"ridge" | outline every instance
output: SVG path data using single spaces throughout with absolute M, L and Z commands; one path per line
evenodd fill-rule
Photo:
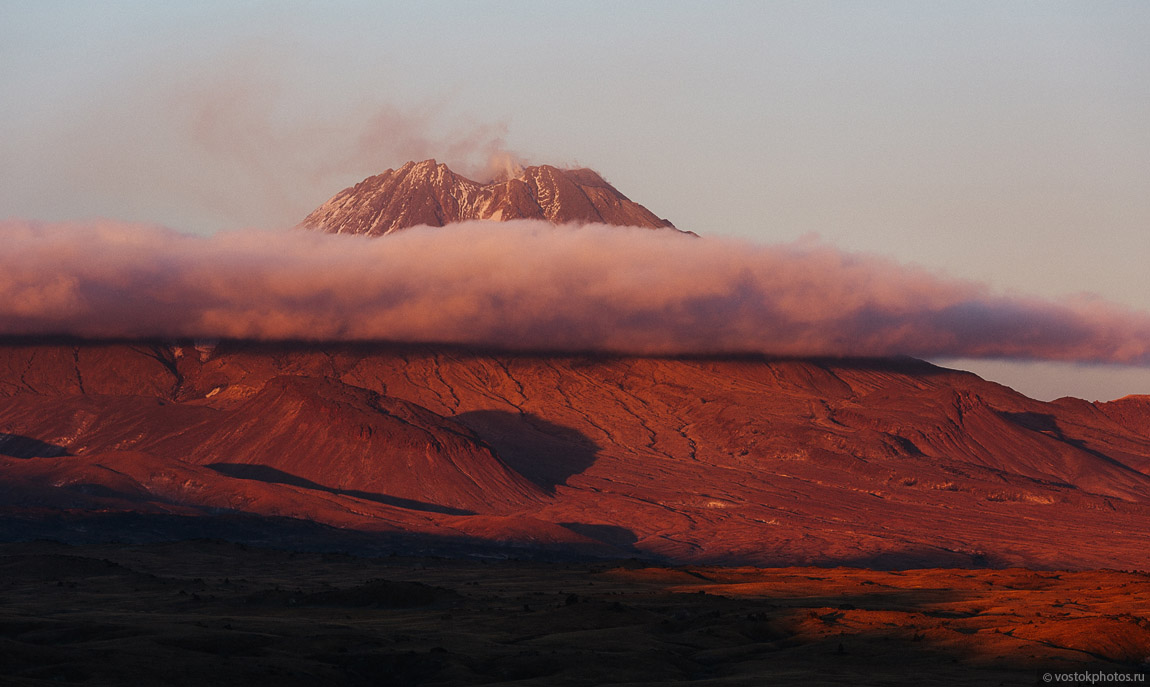
M 446 164 L 428 159 L 421 161 L 410 161 L 395 169 L 388 169 L 341 191 L 304 218 L 299 227 L 331 233 L 380 236 L 422 225 L 437 227 L 470 220 L 505 221 L 516 219 L 540 219 L 556 224 L 573 223 L 596 223 L 678 231 L 670 221 L 660 218 L 616 189 L 595 171 L 587 168 L 565 169 L 550 165 L 526 166 L 513 178 L 483 184 L 453 172 Z

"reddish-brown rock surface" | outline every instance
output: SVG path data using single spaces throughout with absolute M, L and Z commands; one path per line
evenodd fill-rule
M 508 354 L 425 347 L 224 343 L 219 345 L 11 343 L 0 347 L 0 500 L 5 516 L 25 523 L 46 513 L 288 517 L 378 536 L 417 536 L 446 546 L 481 544 L 608 556 L 637 555 L 691 563 L 1076 568 L 1145 568 L 1150 540 L 1150 440 L 1147 404 L 1139 398 L 1096 404 L 1070 399 L 1045 404 L 968 374 L 910 360 L 680 359 Z
M 630 200 L 590 169 L 562 169 L 548 165 L 526 167 L 516 178 L 484 184 L 467 179 L 434 160 L 409 162 L 397 169 L 390 169 L 341 191 L 306 217 L 300 226 L 332 233 L 382 235 L 420 225 L 439 227 L 452 223 L 470 220 L 540 219 L 555 223 L 594 223 L 651 228 L 674 228 L 670 221 L 658 217 L 641 205 Z

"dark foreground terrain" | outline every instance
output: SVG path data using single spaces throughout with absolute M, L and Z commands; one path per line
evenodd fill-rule
M 1139 679 L 1150 655 L 1150 575 L 1117 571 L 929 570 L 881 571 L 847 568 L 744 568 L 666 567 L 635 561 L 604 563 L 550 563 L 492 559 L 360 558 L 336 554 L 294 553 L 208 540 L 164 544 L 71 546 L 46 542 L 0 544 L 0 684 L 278 685 L 667 684 L 685 681 L 712 685 L 825 684 L 1041 684 L 1043 672 L 1099 671 Z

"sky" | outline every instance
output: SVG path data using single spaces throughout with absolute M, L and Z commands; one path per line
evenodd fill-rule
M 433 157 L 470 173 L 498 151 L 530 163 L 592 166 L 626 195 L 697 234 L 773 245 L 808 240 L 979 284 L 1002 297 L 1067 302 L 1095 299 L 1140 314 L 1150 310 L 1150 126 L 1150 4 L 1139 2 L 624 2 L 211 2 L 181 3 L 0 0 L 0 217 L 62 222 L 97 218 L 161 225 L 192 234 L 289 226 L 343 187 L 412 158 Z M 1142 365 L 939 358 L 1043 399 L 1072 394 L 1092 400 L 1150 391 L 1150 371 Z

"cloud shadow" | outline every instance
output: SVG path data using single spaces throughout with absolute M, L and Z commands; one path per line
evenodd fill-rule
M 531 413 L 493 410 L 463 412 L 452 419 L 473 431 L 492 447 L 507 465 L 549 493 L 553 493 L 558 485 L 564 484 L 573 476 L 586 470 L 596 461 L 600 447 L 589 437 L 578 430 L 551 422 Z
M 50 458 L 70 455 L 65 447 L 36 439 L 16 434 L 0 433 L 0 456 L 28 459 L 33 458 Z
M 408 509 L 452 515 L 474 515 L 472 511 L 382 494 L 357 490 L 347 490 L 328 487 L 265 465 L 236 463 L 215 463 L 205 466 L 221 474 L 232 478 L 252 480 L 275 484 L 280 484 L 321 491 L 341 496 L 347 496 Z

